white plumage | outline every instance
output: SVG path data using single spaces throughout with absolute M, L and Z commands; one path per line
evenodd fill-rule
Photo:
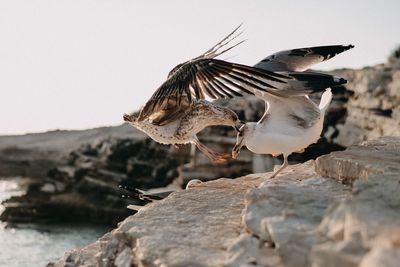
M 242 146 L 246 146 L 251 151 L 258 154 L 270 154 L 274 156 L 284 155 L 284 163 L 281 168 L 272 175 L 271 178 L 275 177 L 281 170 L 287 166 L 287 157 L 294 152 L 300 152 L 311 144 L 316 143 L 320 137 L 322 130 L 325 113 L 332 99 L 332 94 L 329 88 L 323 93 L 319 107 L 306 96 L 298 97 L 289 97 L 287 98 L 265 95 L 259 97 L 265 99 L 267 108 L 264 115 L 258 123 L 252 122 L 244 124 L 237 135 L 237 142 L 233 150 L 233 157 L 236 158 Z
M 242 126 L 237 136 L 237 141 L 232 151 L 232 157 L 236 159 L 242 146 L 246 146 L 250 151 L 260 154 L 270 154 L 274 156 L 283 155 L 285 161 L 280 168 L 272 174 L 271 178 L 274 177 L 288 165 L 287 157 L 294 152 L 301 152 L 311 144 L 316 143 L 321 135 L 325 113 L 332 99 L 332 94 L 330 88 L 346 83 L 345 79 L 314 72 L 303 72 L 313 65 L 325 61 L 355 46 L 333 45 L 286 50 L 270 55 L 255 65 L 255 67 L 298 78 L 306 83 L 302 85 L 297 82 L 288 83 L 288 87 L 285 91 L 278 90 L 281 94 L 272 94 L 268 92 L 253 91 L 257 97 L 265 101 L 265 112 L 263 116 L 257 123 L 249 122 Z M 319 107 L 309 99 L 308 94 L 326 89 L 322 96 Z M 311 91 L 305 92 L 304 87 L 308 87 Z

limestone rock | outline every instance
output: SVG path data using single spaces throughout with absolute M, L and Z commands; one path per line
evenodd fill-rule
M 333 177 L 324 177 L 314 171 L 314 161 L 290 166 L 274 179 L 267 179 L 271 173 L 254 174 L 235 179 L 221 179 L 197 185 L 190 189 L 173 193 L 163 200 L 146 206 L 136 214 L 127 218 L 119 227 L 93 244 L 81 249 L 70 252 L 52 266 L 157 266 L 218 266 L 241 267 L 246 266 L 303 267 L 329 267 L 340 266 L 351 267 L 388 266 L 398 266 L 400 251 L 400 172 L 392 160 L 400 158 L 400 137 L 390 137 L 366 142 L 360 146 L 350 148 L 346 151 L 317 159 L 318 170 L 326 168 Z M 342 160 L 347 160 L 348 167 L 336 170 L 327 168 L 335 165 Z M 340 174 L 353 178 L 343 185 Z M 365 155 L 379 155 L 376 160 L 366 159 Z M 356 179 L 355 175 L 360 175 L 360 179 Z
M 365 254 L 366 250 L 361 247 L 356 243 L 346 242 L 343 241 L 339 242 L 328 242 L 330 241 L 319 244 L 313 246 L 309 257 L 312 263 L 312 267 L 334 267 L 338 266 L 343 267 L 357 267 Z
M 332 241 L 327 243 L 314 246 L 311 255 L 311 260 L 315 266 L 336 266 L 331 263 L 343 266 L 393 266 L 394 261 L 398 263 L 400 232 L 400 180 L 399 160 L 400 156 L 400 137 L 388 137 L 366 142 L 359 146 L 352 147 L 343 152 L 336 152 L 317 159 L 317 170 L 322 173 L 327 174 L 339 180 L 353 182 L 352 197 L 335 203 L 327 211 L 317 231 Z M 387 259 L 381 255 L 390 255 Z M 348 180 L 343 180 L 344 176 Z
M 367 67 L 360 70 L 347 70 L 337 71 L 337 74 L 348 79 L 349 83 L 345 86 L 354 93 L 348 100 L 346 104 L 347 114 L 345 120 L 338 125 L 339 132 L 335 140 L 337 144 L 347 147 L 361 142 L 361 141 L 374 139 L 383 136 L 400 136 L 400 118 L 399 114 L 400 96 L 400 67 L 396 65 L 377 65 L 372 67 Z
M 95 243 L 83 249 L 81 253 L 74 251 L 65 255 L 63 259 L 58 262 L 53 266 L 73 266 L 90 265 L 96 262 L 108 263 L 100 266 L 115 266 L 112 264 L 122 264 L 128 260 L 130 253 L 124 246 L 118 247 L 118 244 L 127 244 L 134 255 L 134 263 L 139 266 L 219 266 L 224 263 L 227 256 L 227 249 L 239 235 L 241 230 L 241 219 L 240 215 L 244 206 L 244 196 L 247 190 L 260 182 L 256 176 L 233 180 L 229 179 L 222 179 L 197 185 L 190 189 L 171 194 L 168 198 L 144 207 L 139 212 L 123 221 L 118 228 Z M 105 252 L 113 242 L 115 249 L 111 252 L 112 257 Z
M 267 244 L 261 244 L 258 238 L 247 234 L 241 234 L 237 239 L 234 244 L 230 247 L 228 251 L 229 255 L 228 259 L 224 262 L 224 266 L 228 267 L 245 266 L 260 266 L 275 267 L 279 267 L 283 266 L 280 258 L 275 249 Z
M 325 241 L 314 230 L 320 223 L 326 210 L 332 202 L 337 199 L 346 198 L 350 192 L 347 187 L 333 180 L 318 176 L 314 171 L 313 162 L 310 162 L 294 166 L 277 179 L 268 180 L 262 184 L 259 188 L 251 189 L 246 196 L 246 205 L 244 219 L 246 229 L 252 236 L 257 236 L 262 244 L 266 243 L 274 247 L 281 259 L 284 266 L 309 266 L 308 255 L 312 245 Z
M 400 143 L 398 137 L 383 137 L 379 139 L 365 142 L 360 145 L 353 146 L 344 151 L 336 152 L 319 157 L 316 162 L 316 169 L 319 174 L 326 176 L 333 177 L 343 182 L 350 183 L 356 179 L 367 178 L 371 175 L 393 172 L 400 173 Z

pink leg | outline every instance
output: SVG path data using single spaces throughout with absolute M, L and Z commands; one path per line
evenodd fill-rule
M 284 157 L 284 161 L 281 167 L 276 171 L 268 178 L 272 179 L 270 178 L 275 178 L 277 174 L 281 172 L 282 170 L 288 166 L 288 162 L 287 157 L 288 157 L 287 155 L 283 155 Z
M 221 153 L 214 151 L 203 144 L 196 138 L 193 140 L 199 150 L 205 154 L 208 157 L 215 163 L 218 164 L 222 164 L 227 162 L 227 161 L 231 156 L 231 154 L 229 153 Z

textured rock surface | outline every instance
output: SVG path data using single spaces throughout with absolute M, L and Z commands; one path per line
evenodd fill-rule
M 343 199 L 349 196 L 349 188 L 331 179 L 321 177 L 314 172 L 313 161 L 303 164 L 294 166 L 283 174 L 278 179 L 272 180 L 266 180 L 260 187 L 252 189 L 246 194 L 246 207 L 244 211 L 244 220 L 246 231 L 251 236 L 257 237 L 258 241 L 258 247 L 273 247 L 283 266 L 309 266 L 310 264 L 308 256 L 312 246 L 326 240 L 315 231 L 322 219 L 327 208 L 337 199 Z M 252 255 L 247 255 L 248 262 L 231 262 L 229 266 L 241 266 L 241 264 L 253 264 L 259 266 L 276 266 L 268 264 L 268 259 L 253 259 Z M 246 256 L 247 251 L 242 251 Z
M 349 99 L 346 105 L 347 111 L 347 116 L 343 124 L 338 125 L 339 133 L 335 141 L 339 144 L 346 147 L 368 140 L 383 136 L 400 136 L 400 69 L 399 65 L 393 64 L 383 64 L 358 70 L 351 70 L 337 71 L 338 75 L 345 77 L 350 82 L 345 86 L 354 93 Z
M 351 182 L 356 179 L 367 178 L 372 175 L 387 173 L 400 173 L 400 157 L 399 153 L 400 149 L 399 137 L 383 137 L 376 140 L 366 141 L 359 145 L 353 146 L 344 151 L 336 152 L 322 156 L 317 159 L 317 164 L 316 169 L 319 174 L 326 176 L 333 177 L 343 182 Z
M 314 161 L 289 167 L 275 179 L 268 179 L 269 173 L 248 175 L 234 180 L 222 179 L 198 185 L 191 189 L 174 193 L 165 199 L 147 206 L 121 223 L 119 227 L 92 245 L 69 252 L 52 266 L 257 266 L 321 266 L 325 267 L 336 266 L 397 266 L 400 261 L 400 171 L 391 167 L 393 157 L 400 158 L 399 138 L 383 138 L 363 144 L 361 150 L 357 147 L 349 149 L 353 156 L 349 159 L 347 154 L 338 152 L 315 163 L 320 171 L 323 166 L 334 166 L 336 161 L 347 159 L 350 167 L 339 171 L 350 171 L 353 176 L 357 165 L 368 166 L 363 159 L 359 161 L 357 156 L 380 154 L 379 161 L 359 173 L 364 175 L 358 180 L 350 179 L 348 184 L 340 183 L 339 174 L 328 177 L 322 177 L 314 171 Z M 332 163 L 325 165 L 320 165 L 324 160 Z
M 315 266 L 327 266 L 333 259 L 344 266 L 383 266 L 397 266 L 400 262 L 400 164 L 400 137 L 386 137 L 366 142 L 360 146 L 352 147 L 344 152 L 336 152 L 321 158 L 317 160 L 317 170 L 328 173 L 334 178 L 341 180 L 345 177 L 353 181 L 358 173 L 360 179 L 353 182 L 352 197 L 335 203 L 328 211 L 319 227 L 319 232 L 327 237 L 331 242 L 313 247 L 312 257 L 316 262 Z M 334 166 L 338 166 L 336 174 L 333 170 Z M 342 168 L 344 159 L 346 168 Z
M 95 262 L 99 267 L 101 262 L 110 261 L 108 266 L 112 266 L 116 255 L 120 255 L 126 247 L 118 244 L 126 244 L 131 248 L 130 254 L 133 258 L 132 262 L 140 266 L 220 266 L 226 258 L 228 246 L 237 238 L 241 230 L 241 213 L 244 207 L 244 196 L 247 190 L 259 183 L 259 176 L 231 179 L 222 179 L 198 185 L 191 189 L 171 194 L 168 198 L 145 207 L 136 214 L 123 221 L 118 228 L 95 244 L 84 249 L 83 254 L 79 250 L 67 255 L 54 266 L 65 266 L 70 262 L 74 267 Z M 112 259 L 107 258 L 109 254 L 113 255 Z M 109 247 L 114 243 L 113 248 Z M 125 258 L 130 256 L 120 256 Z

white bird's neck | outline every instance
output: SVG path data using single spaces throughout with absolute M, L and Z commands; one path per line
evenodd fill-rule
M 250 139 L 253 138 L 256 128 L 258 124 L 255 122 L 247 122 L 246 124 L 247 128 L 248 128 L 246 133 L 245 142 Z

